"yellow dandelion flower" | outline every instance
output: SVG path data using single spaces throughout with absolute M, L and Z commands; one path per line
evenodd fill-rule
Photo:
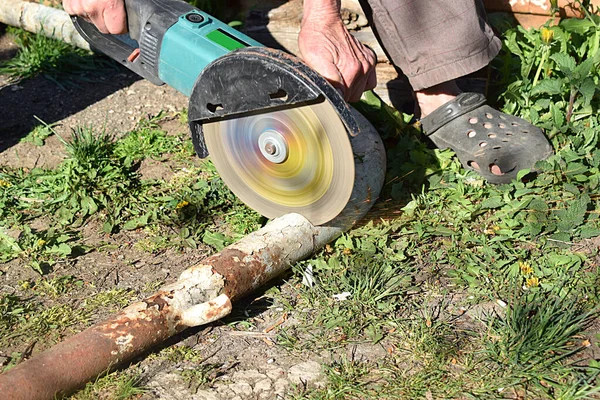
M 542 40 L 545 44 L 549 44 L 552 42 L 554 34 L 554 31 L 547 28 L 542 28 L 541 30 L 541 34 Z
M 42 239 L 39 239 L 36 244 L 37 244 L 38 247 L 41 247 L 45 245 L 46 243 L 46 241 Z
M 189 205 L 189 202 L 184 200 L 180 202 L 176 205 L 176 209 L 181 209 Z
M 535 277 L 529 277 L 531 278 L 527 278 L 525 283 L 527 287 L 535 287 L 539 286 L 539 278 Z
M 527 275 L 531 274 L 534 272 L 533 269 L 528 262 L 519 261 L 519 267 L 522 273 L 522 274 Z
M 495 225 L 489 228 L 490 229 L 486 229 L 485 228 L 484 233 L 490 235 L 495 235 L 501 228 L 497 225 Z
M 12 185 L 9 182 L 4 180 L 0 179 L 0 187 L 9 187 Z

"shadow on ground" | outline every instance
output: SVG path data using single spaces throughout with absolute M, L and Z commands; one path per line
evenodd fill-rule
M 60 121 L 80 111 L 140 79 L 137 75 L 121 68 L 96 74 L 92 82 L 79 81 L 64 87 L 43 76 L 39 76 L 0 88 L 0 152 L 4 151 L 17 143 L 30 132 L 33 127 L 40 124 L 36 117 L 48 124 Z
M 18 143 L 35 126 L 40 124 L 36 117 L 48 124 L 57 122 L 84 109 L 100 100 L 121 89 L 130 85 L 141 78 L 115 63 L 102 62 L 98 65 L 111 66 L 104 69 L 73 71 L 65 71 L 65 82 L 60 79 L 56 81 L 43 75 L 20 81 L 14 81 L 3 75 L 4 85 L 0 85 L 0 153 Z M 16 55 L 17 49 L 6 32 L 6 26 L 0 26 L 0 63 L 7 60 Z M 100 57 L 92 55 L 88 57 Z

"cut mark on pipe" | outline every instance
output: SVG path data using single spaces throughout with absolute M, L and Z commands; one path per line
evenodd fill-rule
M 229 314 L 232 309 L 232 304 L 228 296 L 223 294 L 210 301 L 193 306 L 182 312 L 181 317 L 181 323 L 188 327 L 193 327 L 209 323 L 217 320 Z

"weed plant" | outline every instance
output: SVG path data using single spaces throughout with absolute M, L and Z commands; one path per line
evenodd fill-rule
M 92 80 L 95 72 L 109 68 L 115 69 L 116 64 L 106 58 L 94 56 L 89 52 L 72 46 L 62 41 L 44 36 L 44 32 L 33 34 L 18 28 L 9 27 L 7 30 L 12 36 L 19 49 L 17 55 L 9 60 L 0 63 L 0 74 L 5 74 L 16 80 L 30 79 L 39 74 L 55 82 L 62 88 L 63 84 L 72 85 L 77 81 Z
M 190 140 L 168 135 L 157 126 L 157 118 L 141 123 L 138 128 L 116 141 L 104 132 L 90 127 L 77 127 L 69 138 L 62 138 L 66 157 L 57 168 L 50 170 L 36 168 L 29 171 L 0 167 L 0 230 L 0 260 L 6 262 L 19 257 L 40 273 L 48 272 L 57 261 L 86 252 L 87 248 L 79 243 L 79 235 L 68 227 L 77 228 L 90 222 L 98 223 L 106 233 L 146 228 L 151 235 L 139 247 L 153 251 L 166 247 L 196 247 L 202 243 L 221 248 L 234 238 L 260 225 L 260 217 L 242 205 L 225 186 L 210 164 L 204 163 L 200 167 L 189 163 L 168 181 L 143 180 L 138 172 L 139 164 L 147 157 L 161 158 L 169 154 L 188 161 L 191 156 Z M 28 227 L 28 221 L 40 217 L 48 218 L 51 228 L 37 232 Z M 212 224 L 215 213 L 223 215 L 220 229 Z M 161 233 L 167 226 L 174 229 L 169 238 Z M 20 233 L 16 238 L 7 234 L 7 229 L 15 229 Z
M 598 364 L 586 349 L 597 344 L 597 331 L 587 332 L 592 321 L 597 321 L 599 272 L 597 238 L 600 234 L 598 186 L 600 182 L 599 110 L 600 17 L 588 2 L 574 2 L 584 18 L 549 22 L 540 29 L 509 28 L 503 32 L 503 51 L 493 64 L 495 83 L 491 89 L 503 111 L 524 117 L 544 129 L 555 149 L 554 155 L 536 165 L 536 175 L 524 169 L 512 183 L 495 186 L 486 183 L 475 173 L 463 170 L 451 151 L 430 150 L 420 138 L 419 126 L 411 125 L 411 118 L 390 108 L 370 93 L 356 106 L 374 123 L 388 145 L 388 170 L 382 201 L 370 214 L 378 221 L 348 232 L 320 254 L 296 269 L 297 298 L 281 299 L 303 312 L 299 323 L 280 332 L 280 344 L 295 352 L 327 350 L 335 354 L 340 343 L 357 344 L 372 341 L 386 347 L 388 355 L 377 362 L 358 363 L 367 382 L 348 376 L 343 383 L 352 387 L 338 395 L 331 393 L 348 370 L 329 375 L 328 389 L 299 390 L 296 398 L 317 399 L 344 398 L 482 398 L 598 399 Z M 309 270 L 314 287 L 300 283 Z
M 536 171 L 521 171 L 513 183 L 495 186 L 485 183 L 476 173 L 463 170 L 451 150 L 429 150 L 409 116 L 400 114 L 369 93 L 358 106 L 376 126 L 388 145 L 388 171 L 382 199 L 370 215 L 373 220 L 350 231 L 316 255 L 295 267 L 288 292 L 273 291 L 274 303 L 294 312 L 295 322 L 281 326 L 277 344 L 299 355 L 329 352 L 334 360 L 324 367 L 330 384 L 323 388 L 297 387 L 290 398 L 323 399 L 354 398 L 403 399 L 429 398 L 526 399 L 598 399 L 600 365 L 590 350 L 599 344 L 594 330 L 598 312 L 600 211 L 598 189 L 600 178 L 599 115 L 600 18 L 587 2 L 576 2 L 584 18 L 547 24 L 540 29 L 511 28 L 504 31 L 504 49 L 494 63 L 497 84 L 491 88 L 499 106 L 542 127 L 554 146 L 555 155 L 536 165 Z M 0 255 L 3 263 L 20 257 L 42 274 L 61 260 L 85 251 L 76 230 L 84 224 L 97 223 L 108 233 L 140 228 L 147 236 L 139 247 L 154 251 L 170 246 L 194 247 L 203 242 L 219 249 L 262 223 L 261 218 L 240 204 L 225 187 L 210 164 L 187 164 L 166 182 L 142 180 L 137 169 L 145 157 L 161 159 L 167 154 L 190 155 L 189 141 L 166 136 L 152 120 L 116 141 L 94 128 L 79 128 L 64 142 L 68 157 L 56 170 L 0 168 Z M 27 330 L 42 334 L 41 327 L 71 327 L 68 322 L 88 318 L 64 307 L 40 311 L 39 304 L 14 295 L 0 297 L 0 337 Z M 370 360 L 340 357 L 351 346 L 374 346 L 385 352 Z M 198 384 L 209 384 L 215 375 L 209 367 L 186 372 Z M 30 220 L 44 215 L 57 230 L 36 230 L 26 227 Z M 35 289 L 52 297 L 76 282 L 67 278 L 62 282 L 46 281 L 57 290 Z M 197 355 L 185 353 L 172 355 L 181 363 Z M 244 320 L 235 323 L 250 326 L 253 322 Z M 164 231 L 175 231 L 165 239 Z

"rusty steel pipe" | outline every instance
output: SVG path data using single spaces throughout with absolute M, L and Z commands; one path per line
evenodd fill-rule
M 130 360 L 184 329 L 212 322 L 225 316 L 231 311 L 232 301 L 250 293 L 287 269 L 294 263 L 307 257 L 340 235 L 366 214 L 376 199 L 383 184 L 385 167 L 385 155 L 381 140 L 372 126 L 360 114 L 355 113 L 362 133 L 350 140 L 356 157 L 355 185 L 348 205 L 336 219 L 325 226 L 316 227 L 299 214 L 289 214 L 273 220 L 269 224 L 216 254 L 185 270 L 176 282 L 163 287 L 155 294 L 126 308 L 118 314 L 71 337 L 0 375 L 0 395 L 2 399 L 22 400 L 52 399 L 70 394 L 106 371 Z

